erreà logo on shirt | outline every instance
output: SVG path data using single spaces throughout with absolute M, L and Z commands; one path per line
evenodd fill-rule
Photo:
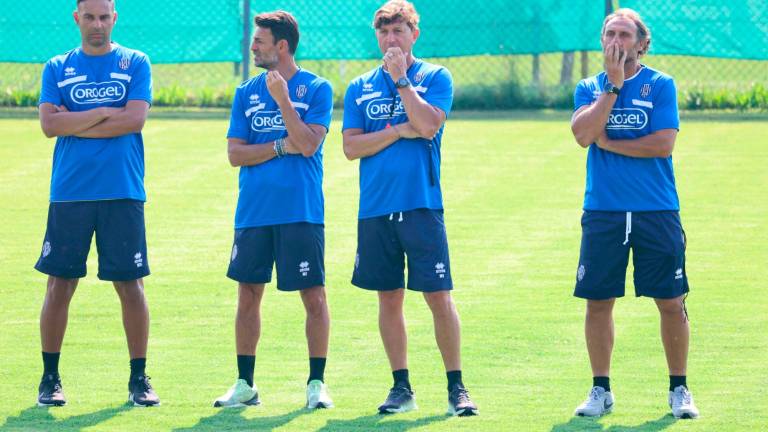
M 281 130 L 285 130 L 285 126 L 280 111 L 257 111 L 252 114 L 251 126 L 254 131 L 259 132 L 269 132 Z
M 116 102 L 124 99 L 126 92 L 126 87 L 121 81 L 108 81 L 104 82 L 79 83 L 73 86 L 70 92 L 70 96 L 73 101 L 78 104 L 89 104 L 111 102 Z
M 648 116 L 644 110 L 637 108 L 614 108 L 610 113 L 606 127 L 606 129 L 613 130 L 639 130 L 644 128 L 648 122 Z
M 394 105 L 394 112 L 392 112 L 393 109 L 392 98 L 379 98 L 371 101 L 366 107 L 366 114 L 370 120 L 377 120 L 388 119 L 405 114 L 404 107 L 401 100 L 398 97 Z

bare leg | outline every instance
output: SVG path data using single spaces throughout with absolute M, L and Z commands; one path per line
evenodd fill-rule
M 264 284 L 254 284 L 240 283 L 238 293 L 238 306 L 236 318 L 236 347 L 238 355 L 255 355 L 257 345 L 260 335 L 261 322 L 260 317 L 260 305 L 264 292 Z
M 608 377 L 610 373 L 610 368 L 611 356 L 614 343 L 614 324 L 612 316 L 612 311 L 615 301 L 615 297 L 607 300 L 587 300 L 587 309 L 585 325 L 585 335 L 593 376 L 603 376 Z
M 129 353 L 131 359 L 142 358 L 146 358 L 147 347 L 149 328 L 149 314 L 144 293 L 143 278 L 130 281 L 118 281 L 112 282 L 121 301 L 123 324 L 126 335 Z
M 687 361 L 687 357 L 689 345 L 689 323 L 683 307 L 683 296 L 672 299 L 655 299 L 656 304 L 660 313 L 661 335 L 669 370 L 669 374 L 679 376 L 686 375 Z
M 49 276 L 47 283 L 47 289 L 40 317 L 40 327 L 42 352 L 60 352 L 67 325 L 68 317 L 68 308 L 77 286 L 79 279 L 67 279 Z
M 400 288 L 392 291 L 382 291 L 378 292 L 379 300 L 379 328 L 382 341 L 390 363 L 391 369 L 394 370 L 407 369 L 407 336 L 405 326 L 405 320 L 403 312 L 404 289 Z
M 435 337 L 442 356 L 446 371 L 450 371 L 461 370 L 460 349 L 460 323 L 458 314 L 450 292 L 451 291 L 436 291 L 438 292 L 424 293 L 424 297 L 432 312 L 434 325 Z
M 329 338 L 330 318 L 324 286 L 316 286 L 311 288 L 299 291 L 307 314 L 305 326 L 305 331 L 307 339 L 309 356 L 327 358 Z

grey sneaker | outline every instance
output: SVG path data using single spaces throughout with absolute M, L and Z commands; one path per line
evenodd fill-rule
M 248 385 L 246 381 L 242 379 L 238 379 L 236 383 L 223 395 L 215 400 L 213 406 L 216 407 L 232 407 L 255 406 L 260 404 L 260 402 L 257 389 L 255 385 L 252 387 Z
M 333 408 L 334 406 L 333 402 L 328 393 L 327 386 L 326 384 L 319 380 L 312 380 L 308 383 L 306 392 L 307 402 L 306 408 L 310 409 L 323 408 Z
M 133 403 L 133 406 L 140 407 L 160 406 L 160 400 L 149 381 L 151 377 L 144 375 L 140 375 L 134 377 L 129 380 L 128 389 L 129 387 L 129 402 Z
M 470 399 L 468 391 L 462 387 L 457 387 L 449 393 L 448 400 L 448 415 L 457 416 L 470 416 L 478 414 L 478 408 Z
M 415 403 L 414 393 L 409 389 L 405 387 L 394 387 L 391 388 L 387 398 L 383 404 L 378 409 L 380 414 L 399 413 L 410 411 L 416 409 L 417 407 Z
M 674 416 L 679 419 L 694 419 L 699 416 L 699 412 L 694 403 L 693 397 L 690 391 L 686 387 L 681 385 L 675 388 L 674 391 L 670 391 L 669 394 L 668 402 Z
M 588 416 L 592 417 L 597 416 L 601 416 L 611 412 L 614 404 L 614 398 L 611 392 L 605 391 L 604 387 L 594 386 L 590 391 L 586 400 L 576 408 L 574 415 L 581 416 Z

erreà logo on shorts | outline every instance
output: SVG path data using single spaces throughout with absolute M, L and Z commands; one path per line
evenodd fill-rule
M 644 128 L 648 122 L 648 116 L 644 110 L 637 108 L 614 108 L 610 113 L 606 127 L 606 129 L 613 130 L 625 130 L 629 129 L 634 130 L 639 130 Z
M 126 92 L 126 87 L 121 81 L 108 81 L 98 83 L 94 82 L 90 83 L 80 83 L 73 86 L 70 92 L 70 96 L 73 101 L 78 104 L 90 104 L 110 102 L 117 102 L 125 98 Z
M 280 111 L 257 111 L 252 114 L 251 126 L 254 131 L 259 132 L 281 131 L 286 129 Z
M 381 120 L 388 119 L 405 114 L 404 107 L 401 100 L 398 97 L 394 106 L 394 113 L 391 112 L 393 108 L 392 99 L 390 98 L 379 98 L 371 101 L 366 107 L 366 114 L 370 120 Z

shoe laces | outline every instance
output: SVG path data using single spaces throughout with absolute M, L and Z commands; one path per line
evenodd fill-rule
M 597 387 L 593 387 L 591 391 L 590 392 L 589 398 L 593 401 L 598 401 L 600 397 L 600 393 Z
M 51 393 L 55 393 L 61 391 L 62 391 L 61 381 L 57 375 L 50 374 L 46 375 L 43 381 L 47 383 L 46 387 L 50 387 Z
M 141 375 L 133 379 L 136 383 L 137 390 L 141 391 L 142 392 L 148 392 L 153 389 L 149 381 L 151 377 L 150 377 L 146 375 Z
M 682 397 L 682 403 L 686 405 L 690 405 L 692 400 L 691 393 L 688 391 L 684 389 L 681 393 Z
M 401 397 L 405 395 L 409 395 L 410 393 L 409 389 L 405 387 L 392 387 L 390 391 L 389 397 L 390 399 L 397 398 Z
M 452 391 L 454 392 L 452 392 L 455 396 L 456 401 L 460 404 L 466 403 L 470 401 L 469 398 L 468 390 L 462 387 L 457 387 L 457 388 Z

